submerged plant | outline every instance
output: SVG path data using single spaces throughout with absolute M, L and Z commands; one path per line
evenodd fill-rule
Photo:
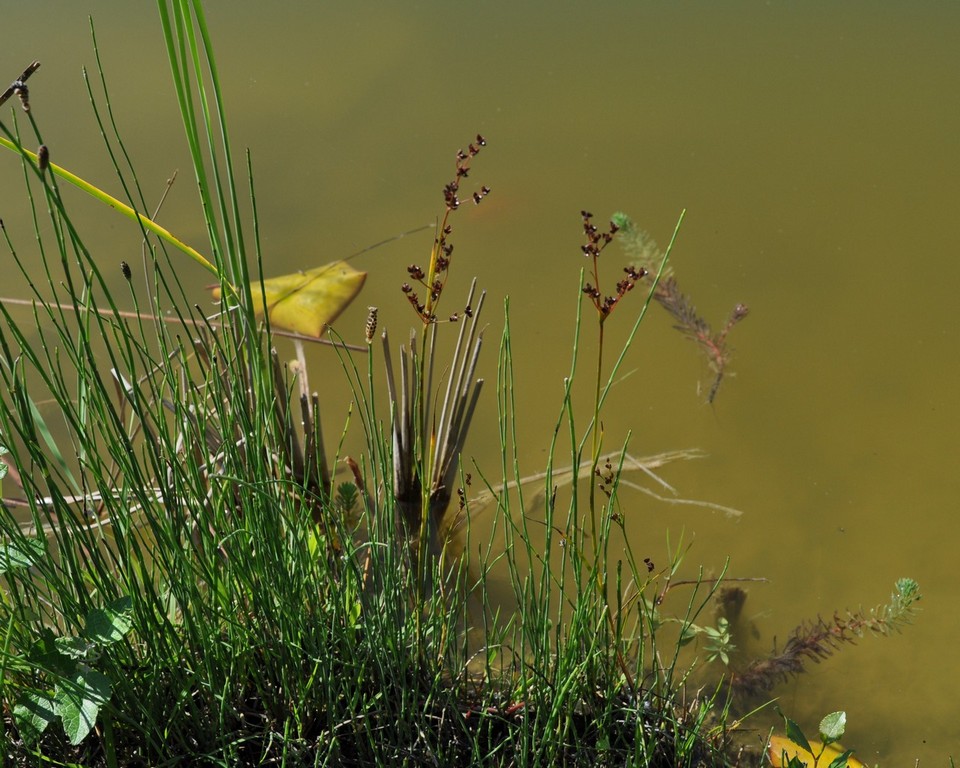
M 707 403 L 712 404 L 717 396 L 731 357 L 731 351 L 727 343 L 727 337 L 733 327 L 746 317 L 749 311 L 746 305 L 738 303 L 733 309 L 720 331 L 714 332 L 709 324 L 697 311 L 689 296 L 681 292 L 671 267 L 667 265 L 659 280 L 653 285 L 654 298 L 675 319 L 675 328 L 698 345 L 715 377 L 706 395 Z M 664 259 L 651 235 L 641 229 L 624 213 L 615 213 L 613 219 L 621 243 L 628 254 L 637 260 L 645 274 L 650 274 L 651 270 Z
M 831 619 L 818 618 L 801 624 L 795 628 L 781 651 L 776 651 L 766 658 L 754 661 L 744 670 L 733 675 L 730 684 L 736 694 L 755 695 L 769 691 L 776 683 L 803 672 L 805 661 L 819 662 L 829 657 L 844 644 L 855 644 L 857 640 L 869 634 L 884 636 L 900 630 L 911 622 L 917 610 L 917 603 L 921 598 L 918 582 L 910 578 L 900 578 L 896 583 L 889 603 L 877 607 L 867 612 L 862 609 L 843 614 L 835 613 Z

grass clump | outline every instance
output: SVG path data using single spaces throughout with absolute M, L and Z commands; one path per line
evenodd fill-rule
M 484 294 L 474 286 L 453 316 L 458 334 L 450 360 L 438 350 L 438 307 L 452 263 L 452 218 L 482 136 L 457 155 L 454 179 L 444 188 L 444 212 L 426 268 L 410 266 L 404 291 L 420 326 L 395 360 L 389 336 L 382 335 L 390 398 L 385 407 L 374 397 L 376 311 L 367 319 L 365 360 L 340 347 L 343 371 L 353 386 L 366 447 L 359 460 L 325 452 L 320 426 L 320 402 L 299 370 L 284 367 L 274 347 L 269 308 L 262 305 L 259 247 L 247 234 L 210 39 L 200 3 L 158 3 L 213 257 L 200 257 L 220 284 L 221 312 L 211 319 L 187 299 L 176 250 L 200 255 L 153 224 L 111 116 L 100 122 L 133 218 L 144 230 L 143 278 L 125 261 L 109 266 L 89 250 L 60 193 L 61 170 L 23 144 L 44 145 L 35 103 L 22 136 L 18 121 L 0 123 L 6 145 L 18 151 L 40 253 L 23 257 L 13 235 L 4 231 L 8 251 L 34 295 L 26 323 L 12 303 L 0 302 L 0 427 L 10 473 L 0 526 L 0 636 L 5 765 L 45 760 L 87 765 L 723 765 L 724 725 L 712 698 L 685 694 L 677 640 L 664 639 L 657 596 L 683 561 L 679 548 L 661 568 L 620 543 L 629 517 L 619 498 L 622 475 L 634 464 L 625 449 L 606 450 L 601 408 L 656 288 L 649 288 L 627 343 L 608 372 L 604 364 L 603 324 L 645 275 L 632 266 L 610 296 L 601 293 L 601 253 L 613 237 L 583 215 L 588 277 L 580 285 L 596 312 L 601 343 L 593 371 L 595 395 L 585 427 L 570 394 L 579 363 L 580 308 L 570 368 L 542 482 L 544 509 L 527 500 L 516 450 L 517 413 L 509 307 L 500 346 L 497 387 L 503 458 L 498 480 L 466 474 L 458 461 L 482 385 L 476 378 Z M 506 546 L 500 554 L 488 542 L 479 561 L 456 556 L 450 541 L 475 502 L 477 485 L 493 503 Z M 493 611 L 487 590 L 489 569 L 500 559 L 509 573 L 519 611 L 508 618 Z M 678 623 L 688 630 L 717 585 L 697 584 Z M 125 296 L 116 295 L 109 270 L 124 276 Z M 343 459 L 351 480 L 337 483 L 333 469 Z M 468 195 L 478 204 L 491 191 L 482 185 Z

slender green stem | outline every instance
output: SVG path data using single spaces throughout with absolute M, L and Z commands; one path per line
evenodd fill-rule
M 644 319 L 648 309 L 655 295 L 657 287 L 664 275 L 683 222 L 687 210 L 683 208 L 679 216 L 670 240 L 661 260 L 658 270 L 651 285 L 644 303 L 636 319 L 616 361 L 613 365 L 601 394 L 601 408 L 615 381 L 622 363 L 633 344 L 634 339 Z
M 596 368 L 593 416 L 589 498 L 589 508 L 591 519 L 591 532 L 592 540 L 599 546 L 597 535 L 596 487 L 599 458 L 601 454 L 602 436 L 602 425 L 600 419 L 601 397 L 603 362 L 604 336 L 604 323 L 605 315 L 599 313 L 598 334 L 598 346 Z M 595 562 L 600 553 L 595 552 Z
M 183 252 L 219 279 L 219 272 L 213 264 L 193 248 L 181 241 L 166 229 L 127 205 L 67 170 L 51 162 L 48 168 L 55 174 L 109 206 L 128 218 L 138 222 L 144 227 Z M 37 155 L 0 135 L 0 146 L 21 154 L 31 160 L 35 165 L 38 161 Z

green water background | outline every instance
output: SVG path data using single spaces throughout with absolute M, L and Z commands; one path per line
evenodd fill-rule
M 323 263 L 435 218 L 456 150 L 481 131 L 490 141 L 470 178 L 494 189 L 485 204 L 457 215 L 450 311 L 474 273 L 489 293 L 487 376 L 492 385 L 503 296 L 511 297 L 524 471 L 541 471 L 566 372 L 578 284 L 581 207 L 603 217 L 623 208 L 664 244 L 682 208 L 689 210 L 675 253 L 675 274 L 705 316 L 719 325 L 738 300 L 750 305 L 752 315 L 733 333 L 734 371 L 711 408 L 696 389 L 709 383 L 709 370 L 661 311 L 651 312 L 608 406 L 604 422 L 611 449 L 632 429 L 631 451 L 639 455 L 686 447 L 703 448 L 710 458 L 668 468 L 663 475 L 685 495 L 742 509 L 741 519 L 627 496 L 628 524 L 639 550 L 663 562 L 666 531 L 696 538 L 687 562 L 717 573 L 729 555 L 732 575 L 770 578 L 769 585 L 751 585 L 747 608 L 767 649 L 802 619 L 884 602 L 897 576 L 918 578 L 925 597 L 917 624 L 891 639 L 865 639 L 777 690 L 783 708 L 811 730 L 824 712 L 845 708 L 850 724 L 846 740 L 867 763 L 941 765 L 960 752 L 956 705 L 960 676 L 955 650 L 960 589 L 955 568 L 960 488 L 956 466 L 960 362 L 956 294 L 960 279 L 960 5 L 946 2 L 758 3 L 292 3 L 209 2 L 208 6 L 235 149 L 252 149 L 267 272 L 278 274 Z M 4 7 L 3 78 L 14 78 L 31 59 L 43 62 L 31 81 L 32 101 L 54 161 L 118 194 L 87 102 L 80 66 L 95 69 L 86 16 L 94 15 L 118 121 L 149 200 L 157 200 L 174 169 L 181 171 L 159 221 L 202 251 L 207 250 L 155 9 L 152 3 L 40 2 Z M 346 338 L 360 341 L 368 304 L 380 306 L 381 323 L 401 338 L 413 319 L 398 290 L 408 263 L 427 261 L 429 237 L 420 234 L 373 252 L 356 263 L 371 273 L 363 294 L 336 325 Z M 72 189 L 67 195 L 88 244 L 123 286 L 118 262 L 139 263 L 139 232 Z M 22 251 L 32 246 L 17 162 L 0 154 L 0 216 Z M 349 398 L 329 351 L 311 351 L 311 377 L 327 401 L 325 423 L 333 440 L 339 433 Z M 499 450 L 490 386 L 468 447 L 469 459 L 496 473 Z M 182 275 L 201 301 L 207 276 L 184 258 Z M 5 294 L 24 294 L 7 258 Z M 610 322 L 614 339 L 627 329 L 627 315 Z M 609 250 L 611 278 L 624 260 Z

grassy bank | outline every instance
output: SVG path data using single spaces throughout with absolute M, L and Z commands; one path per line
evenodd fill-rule
M 603 403 L 663 274 L 612 264 L 604 252 L 616 234 L 584 212 L 581 250 L 589 264 L 570 306 L 577 333 L 566 350 L 571 362 L 543 476 L 534 481 L 546 500 L 534 507 L 515 462 L 517 424 L 524 410 L 515 400 L 508 299 L 504 311 L 495 390 L 503 449 L 501 466 L 470 474 L 458 462 L 482 388 L 474 372 L 481 346 L 484 294 L 464 280 L 471 266 L 453 257 L 457 208 L 482 201 L 490 191 L 467 176 L 486 142 L 479 136 L 456 156 L 429 260 L 403 274 L 414 333 L 401 347 L 377 330 L 373 312 L 360 351 L 339 345 L 340 371 L 354 389 L 353 428 L 364 434 L 364 452 L 352 459 L 323 444 L 320 413 L 346 409 L 313 395 L 303 366 L 286 366 L 276 351 L 275 307 L 264 296 L 251 168 L 235 169 L 210 39 L 199 4 L 161 2 L 158 7 L 210 241 L 204 257 L 155 227 L 113 124 L 104 80 L 98 115 L 112 159 L 146 243 L 142 265 L 108 262 L 88 250 L 61 193 L 66 175 L 23 146 L 44 146 L 42 125 L 29 110 L 1 123 L 6 142 L 20 152 L 24 188 L 35 214 L 35 233 L 5 233 L 8 252 L 33 292 L 31 313 L 2 302 L 0 436 L 10 453 L 0 534 L 3 715 L 6 738 L 2 764 L 145 765 L 725 765 L 723 703 L 686 691 L 678 663 L 680 644 L 717 584 L 691 587 L 687 612 L 667 623 L 657 606 L 683 555 L 655 569 L 622 544 L 621 478 L 634 467 L 623 436 L 603 439 Z M 190 302 L 184 283 L 198 261 L 216 275 L 222 299 L 215 317 Z M 488 575 L 497 562 L 506 566 L 518 608 L 514 616 L 499 615 L 488 598 Z M 469 515 L 479 499 L 491 505 L 506 547 L 472 539 Z M 625 347 L 611 350 L 603 337 L 607 321 L 632 324 Z M 586 375 L 594 393 L 589 403 L 574 402 L 573 383 Z M 580 337 L 598 334 L 597 357 L 581 360 Z M 387 370 L 390 398 L 378 402 L 374 383 Z M 334 479 L 345 463 L 349 480 Z

